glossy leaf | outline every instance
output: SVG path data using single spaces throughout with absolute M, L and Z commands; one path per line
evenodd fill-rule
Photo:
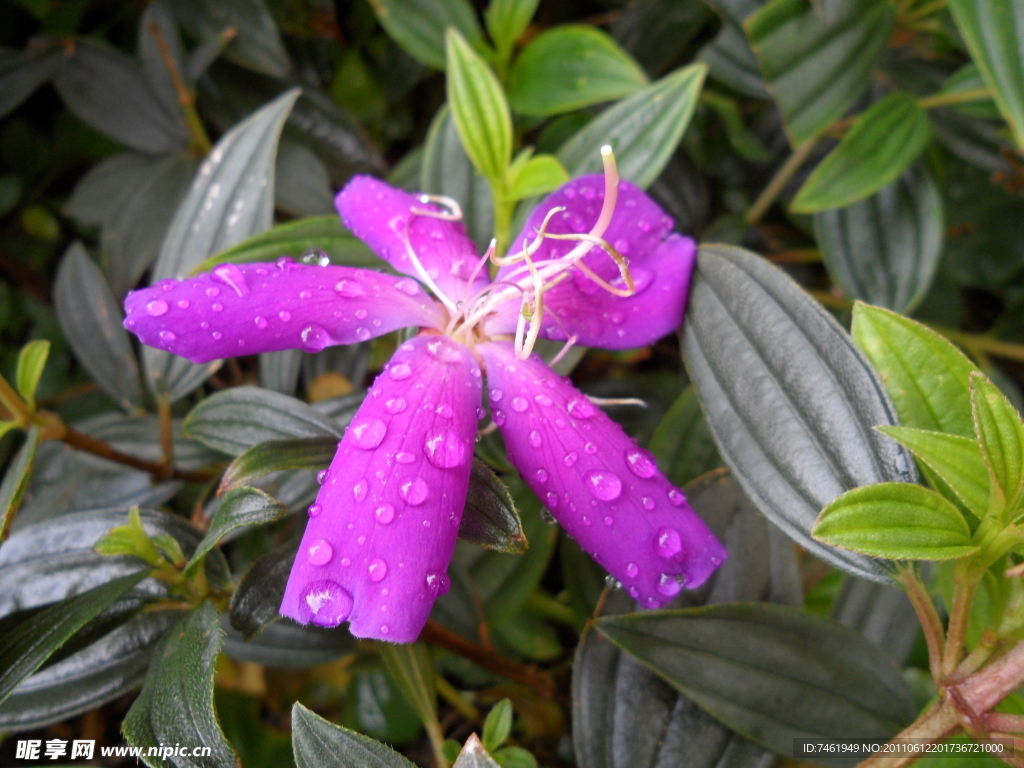
M 674 152 L 690 121 L 707 71 L 706 65 L 694 64 L 675 71 L 608 108 L 574 134 L 558 151 L 557 157 L 571 177 L 602 171 L 600 148 L 607 144 L 613 146 L 620 176 L 643 188 L 649 186 L 658 176 Z
M 122 409 L 127 410 L 140 406 L 142 397 L 138 368 L 127 333 L 122 325 L 122 311 L 101 271 L 90 258 L 80 241 L 75 241 L 64 254 L 58 271 L 54 291 L 55 310 L 63 332 L 78 360 L 90 373 L 98 384 Z
M 310 625 L 302 626 L 286 619 L 269 623 L 254 637 L 246 639 L 221 617 L 226 634 L 223 651 L 233 658 L 273 667 L 302 669 L 329 663 L 352 653 L 356 650 L 358 641 L 350 635 L 346 627 L 324 628 Z M 287 580 L 288 568 L 279 576 L 283 581 Z M 272 607 L 275 615 L 281 598 L 278 594 L 278 602 Z
M 1018 505 L 1024 481 L 1024 427 L 1019 414 L 1003 393 L 986 377 L 979 372 L 973 372 L 970 377 L 972 414 L 981 455 L 989 469 L 991 479 L 994 483 L 1008 512 L 1014 511 Z
M 733 729 L 784 755 L 792 754 L 794 738 L 846 738 L 852 731 L 870 738 L 888 739 L 910 721 L 916 711 L 909 689 L 894 666 L 878 648 L 840 623 L 784 606 L 765 604 L 732 604 L 672 611 L 647 612 L 602 618 L 595 624 L 602 634 Z
M 238 34 L 225 49 L 225 56 L 243 66 L 265 74 L 280 78 L 288 74 L 291 66 L 274 19 L 263 0 L 218 0 L 214 3 L 203 0 L 174 0 L 172 7 L 179 21 L 195 37 L 205 42 L 216 40 L 226 28 L 234 28 Z
M 980 519 L 987 513 L 989 505 L 989 491 L 988 468 L 981 454 L 976 440 L 958 435 L 906 427 L 878 427 L 881 432 L 896 440 L 913 452 L 916 458 L 937 474 L 962 503 Z
M 869 196 L 898 179 L 917 158 L 931 139 L 929 117 L 913 96 L 903 93 L 893 93 L 876 102 L 856 119 L 837 147 L 824 158 L 804 183 L 791 204 L 791 211 L 802 213 L 812 213 L 828 209 L 846 207 Z
M 248 641 L 253 639 L 269 624 L 280 618 L 278 609 L 282 601 L 286 582 L 295 558 L 298 542 L 277 547 L 260 557 L 243 576 L 232 596 L 229 611 L 230 625 Z
M 338 449 L 338 440 L 332 436 L 297 439 L 273 440 L 257 444 L 247 450 L 231 463 L 221 479 L 219 494 L 243 486 L 250 485 L 253 480 L 272 472 L 290 469 L 325 469 L 330 463 Z
M 474 458 L 465 508 L 459 527 L 459 538 L 465 541 L 502 552 L 513 554 L 521 554 L 527 550 L 528 545 L 514 500 L 508 489 L 486 464 Z
M 844 208 L 820 212 L 814 216 L 814 233 L 827 268 L 834 281 L 850 297 L 904 313 L 911 311 L 925 296 L 937 269 L 944 236 L 944 214 L 941 193 L 931 174 L 920 168 L 911 168 L 897 180 L 867 199 Z
M 597 103 L 612 101 L 628 95 L 647 85 L 648 81 L 639 65 L 607 34 L 591 26 L 577 25 L 560 25 L 552 28 L 535 37 L 517 57 L 509 76 L 508 87 L 509 105 L 519 114 L 535 116 L 549 116 L 568 112 Z
M 297 701 L 292 707 L 292 731 L 294 756 L 298 768 L 413 768 L 413 764 L 384 744 L 330 722 L 318 716 Z
M 177 23 L 168 5 L 160 0 L 155 0 L 147 5 L 139 18 L 137 33 L 137 56 L 141 64 L 147 83 L 168 114 L 183 119 L 182 107 L 171 70 L 165 58 L 166 54 L 179 74 L 185 70 L 185 59 Z
M 835 567 L 874 581 L 887 581 L 886 565 L 856 554 L 822 545 L 809 535 L 819 510 L 850 488 L 891 480 L 912 482 L 915 478 L 910 454 L 874 430 L 877 425 L 896 423 L 896 415 L 877 376 L 837 322 L 781 271 L 751 253 L 730 246 L 703 246 L 700 250 L 683 333 L 684 359 L 719 451 L 757 507 L 796 542 Z
M 810 0 L 772 0 L 744 22 L 744 27 L 755 51 L 768 87 L 784 116 L 786 131 L 794 148 L 801 145 L 846 113 L 869 85 L 872 70 L 884 48 L 894 23 L 894 8 L 883 0 L 854 0 L 844 3 L 833 22 L 828 24 L 813 8 Z
M 979 548 L 972 544 L 970 530 L 960 511 L 950 502 L 934 491 L 909 483 L 880 483 L 851 490 L 834 500 L 824 508 L 812 532 L 816 539 L 837 546 L 870 555 L 902 560 L 940 560 L 960 558 L 976 552 Z
M 537 8 L 540 0 L 492 0 L 488 4 L 484 15 L 487 31 L 499 52 L 510 52 L 513 46 L 527 27 Z
M 395 644 L 382 642 L 377 642 L 376 647 L 387 668 L 390 675 L 428 730 L 432 728 L 439 730 L 437 711 L 436 671 L 430 647 L 422 643 Z
M 648 445 L 649 450 L 655 455 L 659 468 L 673 484 L 682 487 L 699 476 L 723 464 L 693 388 L 688 386 L 678 397 L 657 427 Z
M 193 576 L 199 564 L 209 551 L 213 549 L 226 534 L 240 527 L 261 525 L 278 520 L 287 514 L 287 509 L 270 496 L 255 488 L 235 488 L 224 495 L 212 519 L 208 532 L 200 542 L 184 570 L 186 577 Z
M 51 343 L 46 340 L 36 340 L 28 343 L 19 351 L 15 375 L 15 381 L 18 392 L 26 403 L 33 407 L 35 403 L 35 393 L 49 354 Z
M 906 593 L 899 588 L 867 581 L 846 575 L 831 608 L 831 616 L 845 625 L 859 632 L 886 652 L 897 667 L 903 668 L 921 632 L 921 628 Z
M 649 73 L 659 74 L 665 72 L 674 64 L 687 60 L 686 56 L 695 37 L 703 32 L 707 24 L 713 17 L 713 12 L 703 0 L 640 0 L 623 7 L 618 19 L 611 24 L 610 32 L 622 47 Z
M 535 155 L 520 167 L 516 169 L 513 177 L 509 182 L 509 188 L 507 194 L 509 200 L 517 200 L 551 192 L 569 180 L 569 176 L 556 158 L 551 155 Z
M 711 78 L 742 94 L 755 98 L 767 100 L 771 98 L 761 74 L 757 58 L 751 47 L 743 28 L 736 23 L 726 21 L 716 38 L 701 50 L 699 58 L 708 65 Z
M 447 70 L 447 95 L 452 118 L 466 152 L 479 172 L 493 182 L 502 180 L 511 158 L 512 142 L 511 118 L 501 85 L 488 65 L 453 28 L 446 32 Z
M 919 323 L 888 310 L 857 302 L 854 307 L 851 333 L 858 346 L 881 377 L 903 426 L 944 432 L 974 439 L 974 428 L 971 413 L 969 378 L 975 367 L 956 347 L 943 337 Z
M 0 48 L 0 118 L 4 117 L 16 108 L 55 73 L 64 58 L 64 51 L 58 47 L 47 45 L 37 49 L 20 50 L 9 48 Z
M 34 672 L 78 630 L 134 588 L 144 578 L 141 573 L 112 581 L 61 603 L 56 604 L 34 615 L 25 622 L 10 630 L 0 642 L 0 701 L 6 699 L 22 681 Z
M 122 731 L 130 745 L 145 748 L 175 744 L 198 744 L 211 748 L 211 754 L 203 759 L 201 765 L 211 768 L 237 768 L 238 757 L 222 733 L 214 711 L 213 696 L 213 680 L 217 655 L 221 648 L 223 633 L 219 626 L 217 608 L 205 601 L 200 607 L 187 615 L 163 639 L 155 652 L 143 689 L 124 719 Z M 163 758 L 150 758 L 146 762 L 153 766 L 172 766 L 172 762 Z
M 21 505 L 32 474 L 33 462 L 39 443 L 40 436 L 38 427 L 32 427 L 27 434 L 26 439 L 7 468 L 0 486 L 0 542 L 7 538 L 12 523 Z
M 1024 148 L 1024 10 L 1013 0 L 950 0 L 949 9 L 978 69 L 992 92 L 999 110 L 1010 126 L 1019 150 Z
M 446 29 L 455 29 L 475 49 L 483 49 L 483 38 L 474 8 L 467 0 L 374 0 L 372 5 L 378 19 L 391 38 L 414 58 L 435 69 L 444 70 L 446 66 Z
M 333 200 L 334 196 L 326 167 L 313 151 L 302 143 L 282 140 L 277 155 L 275 169 L 275 204 L 277 208 L 293 216 L 329 215 L 335 211 Z

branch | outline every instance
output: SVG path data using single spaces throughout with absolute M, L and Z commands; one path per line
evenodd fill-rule
M 203 483 L 208 482 L 216 472 L 208 470 L 191 471 L 168 467 L 161 462 L 152 462 L 123 453 L 104 442 L 66 426 L 64 433 L 58 438 L 71 447 L 137 469 L 148 472 L 157 480 L 176 479 L 188 482 Z

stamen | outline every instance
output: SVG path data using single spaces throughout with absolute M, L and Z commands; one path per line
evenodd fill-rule
M 573 335 L 568 337 L 567 341 L 563 347 L 554 358 L 548 362 L 548 366 L 552 368 L 567 354 L 570 349 L 577 341 L 577 336 Z M 553 315 L 557 318 L 557 315 Z
M 574 265 L 590 279 L 607 291 L 619 297 L 632 297 L 635 293 L 635 285 L 628 267 L 628 262 L 614 247 L 602 238 L 587 234 L 578 234 L 558 235 L 550 234 L 548 238 L 566 240 L 583 240 L 599 245 L 616 263 L 619 269 L 620 275 L 627 286 L 626 290 L 617 288 L 602 279 L 587 266 L 581 259 L 576 261 Z
M 445 196 L 422 194 L 417 199 L 423 204 L 433 203 L 447 209 L 446 211 L 438 211 L 427 209 L 412 208 L 411 212 L 417 215 L 425 216 L 450 221 L 460 221 L 463 217 L 460 205 L 455 199 Z
M 418 257 L 411 243 L 409 232 L 412 216 L 406 222 L 403 237 L 403 241 L 408 255 L 421 281 L 428 286 L 437 298 L 453 313 L 457 313 L 457 309 L 455 303 L 445 295 L 429 275 Z M 412 213 L 416 213 L 415 208 Z
M 635 406 L 647 408 L 648 404 L 644 400 L 636 398 L 602 398 L 587 395 L 588 399 L 597 406 Z

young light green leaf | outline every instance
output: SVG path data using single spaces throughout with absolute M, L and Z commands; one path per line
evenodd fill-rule
M 508 55 L 516 42 L 528 25 L 536 10 L 540 0 L 491 0 L 484 14 L 487 30 L 500 55 Z
M 331 436 L 266 441 L 249 448 L 231 463 L 222 477 L 218 493 L 222 494 L 233 489 L 251 484 L 255 479 L 272 472 L 289 469 L 325 469 L 331 462 L 338 448 L 338 440 Z
M 44 369 L 49 352 L 51 343 L 47 340 L 35 340 L 28 343 L 20 350 L 17 363 L 15 378 L 17 389 L 21 396 L 30 407 L 34 407 L 35 401 L 35 392 Z
M 492 756 L 501 768 L 538 768 L 538 764 L 537 760 L 530 752 L 523 748 L 515 746 L 506 746 L 494 752 Z
M 473 5 L 467 0 L 372 0 L 371 4 L 381 24 L 393 40 L 414 58 L 435 69 L 444 70 L 446 65 L 446 30 L 454 29 L 475 49 L 482 50 L 486 48 Z
M 913 452 L 916 458 L 928 466 L 955 494 L 964 505 L 980 519 L 987 513 L 989 504 L 989 479 L 987 466 L 981 455 L 977 441 L 966 437 L 941 432 L 898 426 L 879 426 L 879 431 L 896 440 Z
M 848 206 L 871 195 L 897 179 L 918 157 L 930 140 L 931 130 L 927 114 L 912 95 L 905 93 L 892 93 L 878 101 L 858 117 L 837 147 L 824 158 L 801 187 L 791 205 L 791 210 L 801 214 Z
M 986 377 L 980 372 L 971 372 L 970 382 L 973 419 L 981 454 L 990 471 L 990 476 L 1008 513 L 1014 512 L 1019 503 L 1022 487 L 1024 483 L 1024 426 L 1017 411 L 1002 392 Z
M 949 8 L 977 66 L 993 94 L 998 108 L 1011 127 L 1018 149 L 1024 149 L 1024 7 L 1016 0 L 950 0 Z
M 287 509 L 278 501 L 262 491 L 254 488 L 243 487 L 230 490 L 224 496 L 212 519 L 209 530 L 196 548 L 184 571 L 186 577 L 192 576 L 208 552 L 213 549 L 226 534 L 240 527 L 266 524 L 280 519 L 287 514 Z
M 895 13 L 891 4 L 882 0 L 852 0 L 843 4 L 833 23 L 826 23 L 807 0 L 772 0 L 745 21 L 743 25 L 755 51 L 768 87 L 783 113 L 786 130 L 794 147 L 802 145 L 847 111 L 868 86 L 873 68 L 884 48 L 893 26 Z
M 128 524 L 113 528 L 96 541 L 92 550 L 97 554 L 105 556 L 129 555 L 138 558 L 151 565 L 156 566 L 161 562 L 161 556 L 155 544 L 142 525 L 139 506 L 129 509 Z
M 969 377 L 976 368 L 951 342 L 920 323 L 883 308 L 856 302 L 853 311 L 852 335 L 857 345 L 878 372 L 895 407 L 901 423 L 906 426 L 974 438 Z
M 812 536 L 820 541 L 873 556 L 905 560 L 941 560 L 965 557 L 977 551 L 978 547 L 972 544 L 970 530 L 960 511 L 949 501 L 933 491 L 912 483 L 880 483 L 854 489 L 840 496 L 825 507 L 812 531 Z
M 544 117 L 568 112 L 597 103 L 611 101 L 628 95 L 647 85 L 648 81 L 640 66 L 606 33 L 592 26 L 576 25 L 560 25 L 552 28 L 535 37 L 518 56 L 509 76 L 508 95 L 510 106 L 519 114 Z
M 645 189 L 657 178 L 672 155 L 688 126 L 697 102 L 707 71 L 707 65 L 697 63 L 677 70 L 608 108 L 578 131 L 562 145 L 557 157 L 571 177 L 602 171 L 600 148 L 607 144 L 614 149 L 620 176 Z
M 506 741 L 511 732 L 513 713 L 513 707 L 510 699 L 506 698 L 497 703 L 488 714 L 483 727 L 483 744 L 486 751 L 493 752 Z
M 569 180 L 568 174 L 554 155 L 541 154 L 532 157 L 519 168 L 510 167 L 510 178 L 507 183 L 507 196 L 509 200 L 517 200 L 550 192 Z
M 451 28 L 446 31 L 447 89 L 448 101 L 457 130 L 466 151 L 478 171 L 494 184 L 502 183 L 511 158 L 512 144 L 512 131 L 511 118 L 502 88 L 490 67 L 470 46 L 456 29 Z
M 7 537 L 11 524 L 18 511 L 31 478 L 33 462 L 39 443 L 39 428 L 34 426 L 28 431 L 26 439 L 9 465 L 0 485 L 0 543 Z
M 413 764 L 401 755 L 378 741 L 332 723 L 318 716 L 297 701 L 292 707 L 292 728 L 294 757 L 298 768 L 414 768 Z

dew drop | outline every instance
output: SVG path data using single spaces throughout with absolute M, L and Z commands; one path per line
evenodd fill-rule
M 300 259 L 305 264 L 313 266 L 325 267 L 330 265 L 331 261 L 329 255 L 323 250 L 315 248 L 311 248 L 302 253 Z
M 282 321 L 286 322 L 290 320 L 291 316 L 290 312 L 286 311 L 281 311 L 278 316 Z
M 299 292 L 299 298 L 303 299 L 307 299 L 312 297 L 312 292 L 308 290 L 304 290 Z
M 347 567 L 351 564 L 351 559 L 347 557 L 345 557 L 340 561 L 342 565 L 342 566 Z
M 631 578 L 635 578 L 639 573 L 639 569 L 636 563 L 631 562 L 627 564 L 626 570 L 627 576 Z
M 216 297 L 220 295 L 220 289 L 215 286 L 207 288 L 205 292 L 207 296 L 212 298 Z
M 543 442 L 542 437 L 539 431 L 535 430 L 529 434 L 528 439 L 530 445 L 534 448 L 540 448 Z
M 489 393 L 489 398 L 492 403 L 496 403 L 500 402 L 503 396 L 503 392 L 499 389 L 492 389 Z
M 569 402 L 567 408 L 568 412 L 573 416 L 579 418 L 590 418 L 594 415 L 595 408 L 591 402 L 584 397 L 577 398 Z
M 368 565 L 368 573 L 370 581 L 376 583 L 384 579 L 387 573 L 387 564 L 383 559 L 375 558 Z
M 322 485 L 324 481 L 327 477 L 330 470 L 324 469 L 319 471 L 316 477 L 318 484 Z
M 649 608 L 655 609 L 661 607 L 661 601 L 660 601 L 652 596 L 645 599 L 644 604 Z
M 419 292 L 419 287 L 415 280 L 405 278 L 400 280 L 395 284 L 395 288 L 409 296 L 416 296 Z
M 379 446 L 386 434 L 387 428 L 385 424 L 379 419 L 366 419 L 351 427 L 349 431 L 352 437 L 352 443 L 358 448 L 365 450 L 371 450 Z
M 657 584 L 657 591 L 662 595 L 669 597 L 673 597 L 679 593 L 682 589 L 682 585 L 677 576 L 670 574 L 662 573 Z
M 177 302 L 179 308 L 183 309 L 187 309 L 190 305 L 190 301 L 186 299 L 183 299 Z
M 173 332 L 168 330 L 164 330 L 159 332 L 159 337 L 163 342 L 169 343 L 175 341 L 177 337 Z
M 595 498 L 602 501 L 611 501 L 619 497 L 622 491 L 622 484 L 620 478 L 612 472 L 603 470 L 593 470 L 587 474 L 585 478 L 587 487 Z
M 308 550 L 308 559 L 311 564 L 317 566 L 323 566 L 330 562 L 333 556 L 333 549 L 330 543 L 325 540 L 321 539 L 313 543 Z
M 465 442 L 454 429 L 445 429 L 425 437 L 424 450 L 430 463 L 436 467 L 443 469 L 452 468 L 460 465 L 464 462 L 467 450 Z
M 214 268 L 210 279 L 228 286 L 234 290 L 239 296 L 243 297 L 250 294 L 250 290 L 245 277 L 241 270 L 235 264 L 223 264 Z
M 436 410 L 437 414 L 446 419 L 452 419 L 454 414 L 453 410 L 450 405 L 446 404 L 441 404 Z
M 543 483 L 547 481 L 549 476 L 546 470 L 542 468 L 535 471 L 535 476 L 539 483 L 540 482 Z
M 546 394 L 542 393 L 535 396 L 534 400 L 539 404 L 546 407 L 553 405 L 553 399 Z
M 325 329 L 316 324 L 311 324 L 302 329 L 300 335 L 300 342 L 302 349 L 308 352 L 318 352 L 324 349 L 327 345 L 329 341 L 329 336 Z
M 223 310 L 223 305 L 219 303 L 214 303 L 211 307 L 213 310 L 219 312 Z
M 487 412 L 483 407 L 479 406 L 476 409 L 476 416 L 478 421 L 482 419 L 486 416 Z
M 563 460 L 563 462 L 566 467 L 570 467 L 574 465 L 578 458 L 578 454 L 575 452 L 571 452 L 566 454 Z
M 168 303 L 162 299 L 156 299 L 149 302 L 146 306 L 146 310 L 149 315 L 156 317 L 164 315 L 168 310 Z
M 673 488 L 668 491 L 668 497 L 671 503 L 675 506 L 681 506 L 685 502 L 685 498 L 681 491 L 675 488 Z
M 368 312 L 364 309 L 360 308 L 355 311 L 354 315 L 356 318 L 361 320 L 366 318 Z
M 375 518 L 380 524 L 385 525 L 391 523 L 395 515 L 395 509 L 393 505 L 389 503 L 384 503 L 378 507 L 374 512 Z
M 644 478 L 650 478 L 656 473 L 657 469 L 656 463 L 654 457 L 646 450 L 634 446 L 626 450 L 625 455 L 626 462 L 630 469 L 637 477 Z
M 445 573 L 437 571 L 428 571 L 425 577 L 426 585 L 428 590 L 434 597 L 438 597 L 447 593 L 450 588 L 450 579 Z
M 299 267 L 298 266 L 291 257 L 279 257 L 275 262 L 277 268 L 282 271 L 290 271 Z
M 582 521 L 584 525 L 589 527 L 591 524 L 591 520 L 586 516 L 582 516 Z
M 402 496 L 410 506 L 417 506 L 423 503 L 429 495 L 429 488 L 425 481 L 419 477 L 415 477 L 402 483 L 400 490 Z
M 266 319 L 261 316 L 254 317 L 254 322 L 257 328 L 261 330 L 265 329 L 268 324 Z
M 628 594 L 634 599 L 638 599 L 640 594 L 638 588 L 634 586 L 630 586 L 628 590 Z
M 213 333 L 212 331 L 212 336 L 215 340 L 219 340 L 223 337 L 222 333 L 218 331 L 214 331 Z
M 381 634 L 386 635 L 389 633 L 389 629 L 388 625 L 382 625 L 380 629 Z
M 410 464 L 416 462 L 416 457 L 413 453 L 409 452 L 399 452 L 395 458 L 398 463 L 403 464 Z
M 398 381 L 406 379 L 412 374 L 412 368 L 406 363 L 399 363 L 389 367 L 389 374 L 392 379 Z
M 493 420 L 496 425 L 500 427 L 504 425 L 506 421 L 506 417 L 504 412 L 500 410 L 495 410 L 493 413 Z
M 405 399 L 401 397 L 397 397 L 395 398 L 391 398 L 385 402 L 385 409 L 388 413 L 393 415 L 405 411 L 407 407 L 407 403 Z
M 336 626 L 348 618 L 353 606 L 353 598 L 349 593 L 334 581 L 326 580 L 311 582 L 302 593 L 303 614 L 308 612 L 308 620 L 317 625 L 327 627 Z
M 367 480 L 362 478 L 353 485 L 353 497 L 356 502 L 360 502 L 364 501 L 368 493 L 369 487 Z
M 680 535 L 678 531 L 672 528 L 666 527 L 660 527 L 657 532 L 654 543 L 655 547 L 655 551 L 658 556 L 668 559 L 672 558 L 679 554 L 682 549 L 682 543 Z
M 610 316 L 610 320 L 612 324 L 616 325 L 620 325 L 624 322 L 626 317 L 624 313 L 620 311 L 616 311 Z
M 358 327 L 355 331 L 356 338 L 360 341 L 364 341 L 368 340 L 371 336 L 370 331 L 365 327 Z
M 525 398 L 516 396 L 518 397 L 513 398 L 511 402 L 512 409 L 517 412 L 524 412 L 528 407 L 528 403 Z
M 557 494 L 553 492 L 548 492 L 545 497 L 548 508 L 553 509 L 557 508 L 559 504 L 559 499 Z
M 587 442 L 584 446 L 584 452 L 590 455 L 593 455 L 597 453 L 598 449 L 595 443 L 591 442 Z
M 643 496 L 641 500 L 642 504 L 645 509 L 649 511 L 655 508 L 656 504 L 653 498 L 648 496 Z
M 613 525 L 614 521 L 613 517 L 609 516 L 604 516 L 603 521 L 606 526 L 610 526 Z
M 308 509 L 308 515 L 311 517 L 316 517 L 320 515 L 322 511 L 322 506 L 317 503 L 313 503 Z

